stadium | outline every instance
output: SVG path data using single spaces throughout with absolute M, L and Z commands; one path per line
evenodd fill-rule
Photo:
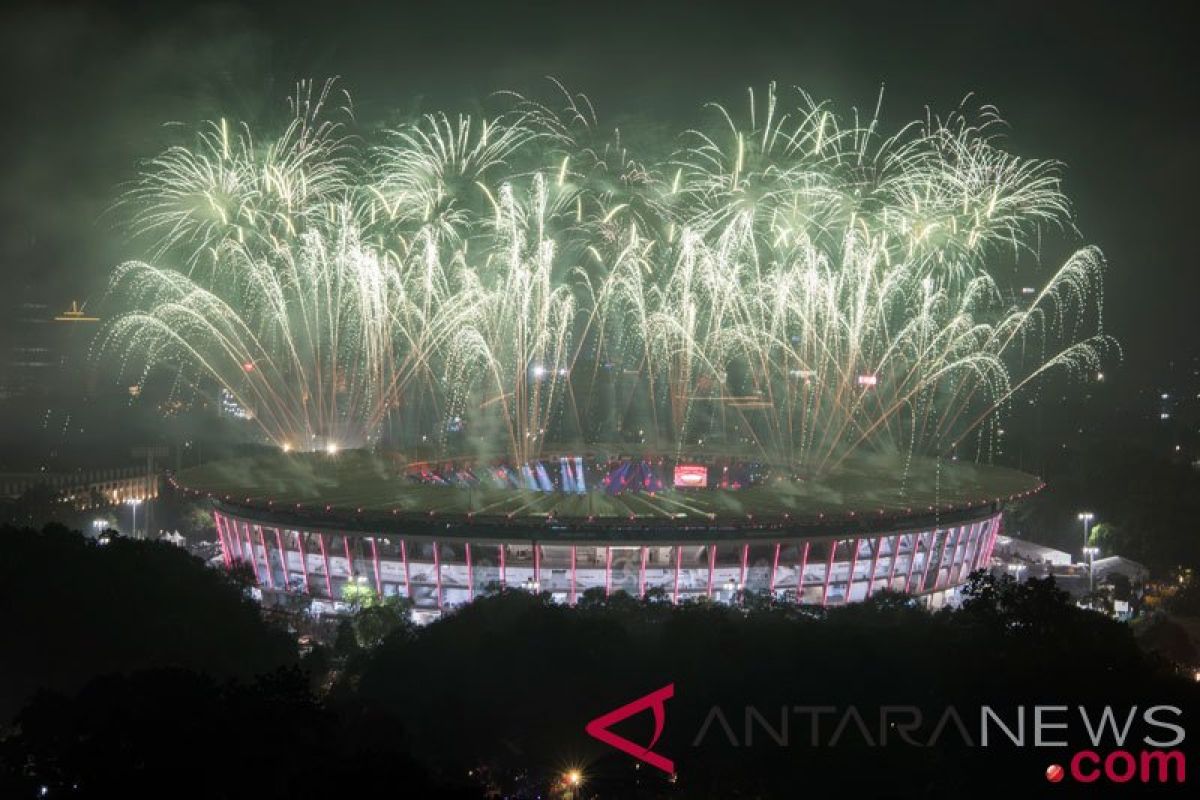
M 357 588 L 411 600 L 417 618 L 427 618 L 503 588 L 547 593 L 554 601 L 574 605 L 587 593 L 604 598 L 618 592 L 676 603 L 699 600 L 738 604 L 751 595 L 814 606 L 834 606 L 861 601 L 886 589 L 915 595 L 932 608 L 947 603 L 972 571 L 986 565 L 1001 526 L 1003 504 L 1041 489 L 1038 479 L 1013 469 L 914 458 L 903 476 L 890 459 L 860 459 L 831 476 L 813 480 L 742 457 L 699 449 L 669 459 L 616 448 L 547 455 L 520 470 L 492 458 L 431 462 L 372 452 L 263 454 L 216 462 L 181 472 L 173 480 L 179 490 L 212 498 L 224 565 L 249 564 L 262 591 L 310 598 L 313 610 L 332 610 Z
M 1054 164 L 1003 151 L 994 112 L 968 109 L 885 132 L 881 120 L 837 111 L 804 93 L 749 92 L 744 112 L 708 105 L 708 122 L 630 150 L 570 93 L 549 103 L 507 92 L 494 116 L 426 114 L 382 135 L 357 130 L 332 101 L 332 85 L 301 84 L 287 125 L 234 135 L 222 118 L 147 164 L 125 198 L 136 228 L 153 244 L 152 260 L 126 262 L 114 275 L 111 292 L 129 303 L 98 339 L 97 349 L 118 359 L 122 376 L 219 391 L 223 409 L 254 429 L 263 453 L 197 467 L 176 476 L 180 487 L 212 498 L 226 565 L 247 562 L 264 590 L 332 605 L 365 591 L 411 599 L 419 614 L 437 614 L 496 588 L 523 588 L 571 605 L 598 594 L 741 602 L 765 596 L 808 605 L 840 606 L 893 588 L 941 605 L 990 554 L 1005 502 L 1037 490 L 1037 478 L 986 464 L 1005 454 L 1003 416 L 1050 381 L 1091 380 L 1115 346 L 1102 327 L 1103 256 L 1086 245 L 1043 273 L 1024 268 L 1049 228 L 1068 229 L 1071 216 Z

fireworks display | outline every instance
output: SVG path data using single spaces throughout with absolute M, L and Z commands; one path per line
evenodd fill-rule
M 488 118 L 428 114 L 389 131 L 362 133 L 330 86 L 299 88 L 288 125 L 268 136 L 222 119 L 150 161 L 122 202 L 149 256 L 117 269 L 112 291 L 129 309 L 107 328 L 98 344 L 141 376 L 166 367 L 193 385 L 225 388 L 279 447 L 301 449 L 361 446 L 387 436 L 399 445 L 492 454 L 522 465 L 561 445 L 597 442 L 643 443 L 658 450 L 729 446 L 819 475 L 858 453 L 990 455 L 1000 413 L 1016 394 L 1052 372 L 1090 376 L 1113 345 L 1101 329 L 1102 256 L 1084 247 L 1023 292 L 1041 235 L 1071 226 L 1055 163 L 1018 157 L 999 147 L 1000 120 L 989 109 L 918 121 L 888 133 L 874 116 L 843 115 L 799 92 L 786 105 L 774 88 L 750 97 L 744 114 L 713 105 L 709 126 L 683 133 L 642 159 L 599 125 L 585 97 L 564 93 L 561 105 L 507 96 L 507 108 Z

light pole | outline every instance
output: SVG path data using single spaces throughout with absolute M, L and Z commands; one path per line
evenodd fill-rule
M 1094 594 L 1094 562 L 1095 558 L 1099 553 L 1099 547 L 1084 547 L 1085 556 L 1087 557 L 1089 569 L 1089 595 Z
M 724 587 L 729 596 L 729 601 L 730 605 L 741 605 L 744 599 L 742 592 L 746 586 L 729 578 L 724 585 Z
M 128 498 L 124 501 L 127 505 L 131 506 L 132 510 L 131 537 L 137 538 L 136 518 L 137 514 L 137 508 L 143 501 L 139 498 Z
M 1083 530 L 1083 547 L 1086 551 L 1089 542 L 1090 526 L 1091 523 L 1094 518 L 1094 514 L 1092 512 L 1087 511 L 1078 513 L 1077 518 L 1082 522 Z
M 563 775 L 562 783 L 564 790 L 564 800 L 568 799 L 573 800 L 583 781 L 582 773 L 577 769 L 571 769 Z

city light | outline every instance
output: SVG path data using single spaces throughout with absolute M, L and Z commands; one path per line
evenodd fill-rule
M 143 503 L 142 498 L 136 497 L 125 498 L 124 503 L 131 507 L 132 513 L 131 527 L 130 532 L 131 536 L 137 536 L 137 507 Z
M 1090 529 L 1091 523 L 1096 516 L 1090 511 L 1085 511 L 1077 513 L 1077 519 L 1082 522 L 1083 530 L 1083 549 L 1086 558 L 1086 552 L 1089 547 Z
M 1094 564 L 1096 556 L 1100 554 L 1100 549 L 1096 547 L 1084 547 L 1084 554 L 1088 564 L 1089 586 L 1089 594 L 1094 593 L 1095 589 L 1094 578 Z

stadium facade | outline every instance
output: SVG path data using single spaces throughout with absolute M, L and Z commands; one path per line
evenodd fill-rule
M 673 525 L 655 524 L 645 520 L 589 522 L 483 520 L 467 515 L 391 518 L 339 512 L 304 513 L 214 499 L 214 515 L 226 566 L 249 563 L 262 590 L 310 596 L 317 607 L 339 602 L 352 582 L 371 588 L 380 596 L 409 598 L 419 616 L 435 615 L 502 587 L 547 593 L 557 602 L 575 605 L 586 592 L 644 597 L 652 593 L 674 604 L 702 598 L 725 603 L 742 601 L 748 593 L 767 594 L 780 601 L 829 607 L 858 602 L 887 589 L 916 595 L 933 608 L 949 602 L 971 572 L 987 565 L 1003 522 L 1000 503 L 946 512 L 933 517 L 795 525 L 780 521 Z

